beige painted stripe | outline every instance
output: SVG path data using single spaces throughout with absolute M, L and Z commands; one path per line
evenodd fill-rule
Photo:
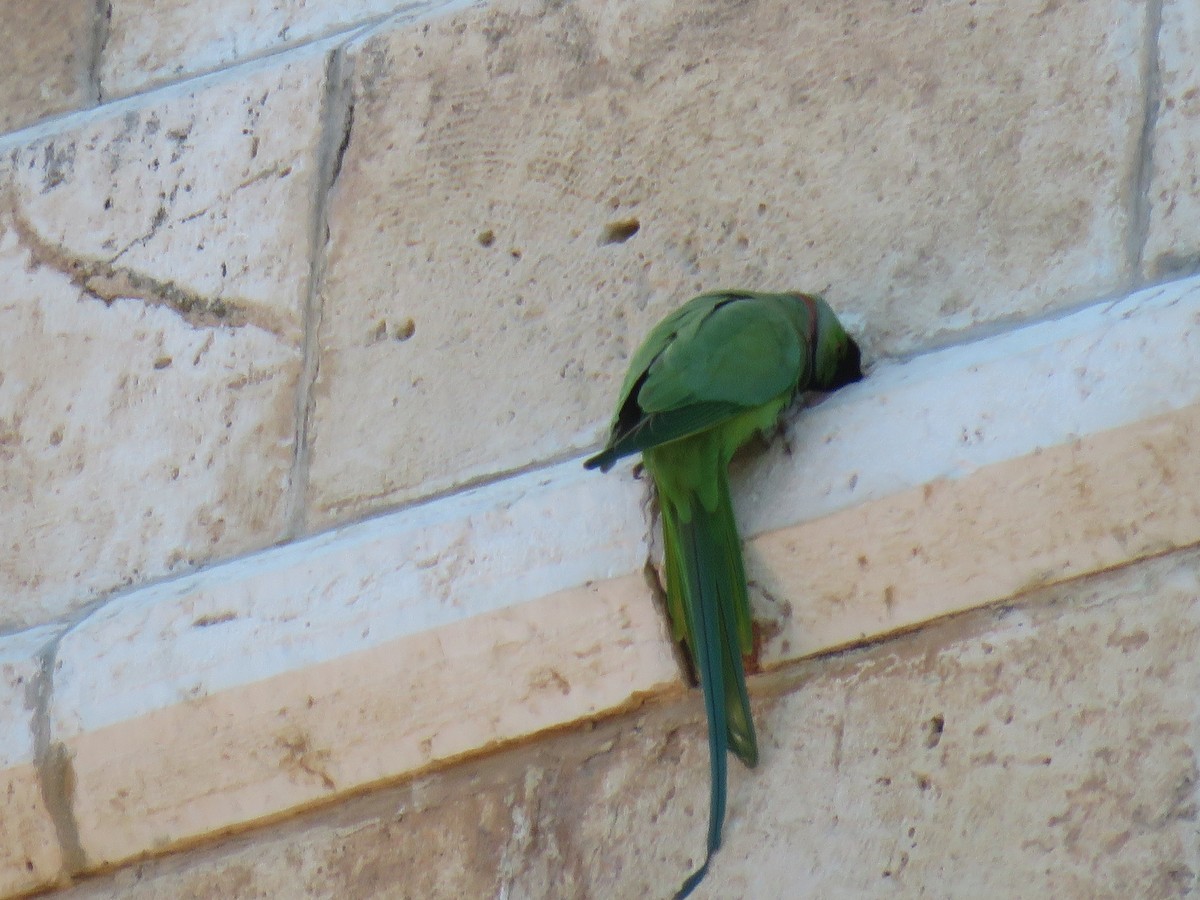
M 764 636 L 761 660 L 769 668 L 799 657 L 914 626 L 940 616 L 1004 599 L 1031 589 L 1200 542 L 1200 405 L 1196 405 L 987 467 L 961 479 L 937 481 L 866 505 L 756 537 L 747 549 L 749 576 L 755 583 L 755 615 Z
M 59 876 L 62 862 L 57 835 L 43 803 L 37 772 L 33 764 L 19 764 L 0 771 L 0 898 L 16 895 L 53 884 Z
M 66 743 L 74 758 L 76 821 L 89 866 L 104 865 L 177 846 L 212 833 L 229 830 L 541 731 L 635 702 L 640 691 L 661 692 L 678 685 L 678 670 L 641 573 L 561 592 L 452 623 L 302 669 L 222 691 L 71 737 Z

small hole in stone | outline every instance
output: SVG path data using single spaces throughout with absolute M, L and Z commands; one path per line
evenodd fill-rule
M 630 218 L 613 222 L 605 226 L 600 243 L 604 245 L 623 243 L 628 240 L 640 230 L 640 222 L 635 218 Z
M 926 747 L 930 749 L 937 747 L 940 742 L 944 729 L 944 717 L 940 714 L 931 718 L 927 725 Z
M 493 245 L 495 241 L 495 234 L 490 228 L 479 233 L 476 238 L 480 246 L 487 248 Z
M 415 332 L 415 323 L 412 318 L 408 318 L 394 329 L 393 335 L 395 340 L 403 342 L 411 338 Z
M 522 251 L 518 248 L 514 248 L 509 251 L 512 258 L 518 260 L 522 258 Z

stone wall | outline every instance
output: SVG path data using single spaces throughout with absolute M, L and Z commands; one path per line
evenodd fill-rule
M 603 478 L 579 463 L 601 440 L 629 354 L 652 323 L 692 293 L 719 286 L 822 290 L 865 347 L 868 379 L 788 418 L 780 440 L 747 453 L 733 472 L 758 634 L 752 690 L 764 753 L 759 769 L 733 773 L 728 831 L 703 896 L 1181 896 L 1197 888 L 1200 706 L 1200 378 L 1200 8 L 1188 0 L 849 2 L 762 0 L 450 3 L 74 2 L 0 5 L 10 60 L 0 79 L 0 699 L 0 898 L 47 890 L 82 897 L 667 897 L 702 851 L 708 780 L 702 710 L 667 636 L 653 564 L 659 553 L 651 494 L 630 463 Z

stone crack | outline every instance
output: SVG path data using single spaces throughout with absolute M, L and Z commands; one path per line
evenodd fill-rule
M 41 267 L 64 274 L 84 296 L 110 306 L 118 299 L 139 301 L 148 306 L 163 307 L 173 312 L 194 328 L 210 328 L 222 326 L 233 328 L 249 326 L 268 332 L 283 341 L 293 341 L 293 329 L 284 317 L 262 307 L 238 301 L 204 296 L 173 281 L 152 276 L 127 266 L 116 265 L 114 260 L 90 259 L 73 254 L 45 238 L 12 204 L 12 223 L 20 246 L 29 253 L 32 267 Z

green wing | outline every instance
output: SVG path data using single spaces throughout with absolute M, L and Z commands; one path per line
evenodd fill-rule
M 694 297 L 658 323 L 647 336 L 632 357 L 619 395 L 618 410 L 630 399 L 638 382 L 646 373 L 654 361 L 675 338 L 680 331 L 686 329 L 692 330 L 718 306 L 731 300 L 751 296 L 744 292 L 715 292 Z
M 697 296 L 654 329 L 634 356 L 622 390 L 622 396 L 606 450 L 586 462 L 587 467 L 608 469 L 618 458 L 703 431 L 773 399 L 795 387 L 797 375 L 807 364 L 807 347 L 772 295 L 730 292 Z
M 637 395 L 638 405 L 647 415 L 676 410 L 695 404 L 728 402 L 744 407 L 757 406 L 774 398 L 795 383 L 804 351 L 791 322 L 774 303 L 755 297 L 728 301 L 716 307 L 706 317 L 688 323 L 650 364 Z

